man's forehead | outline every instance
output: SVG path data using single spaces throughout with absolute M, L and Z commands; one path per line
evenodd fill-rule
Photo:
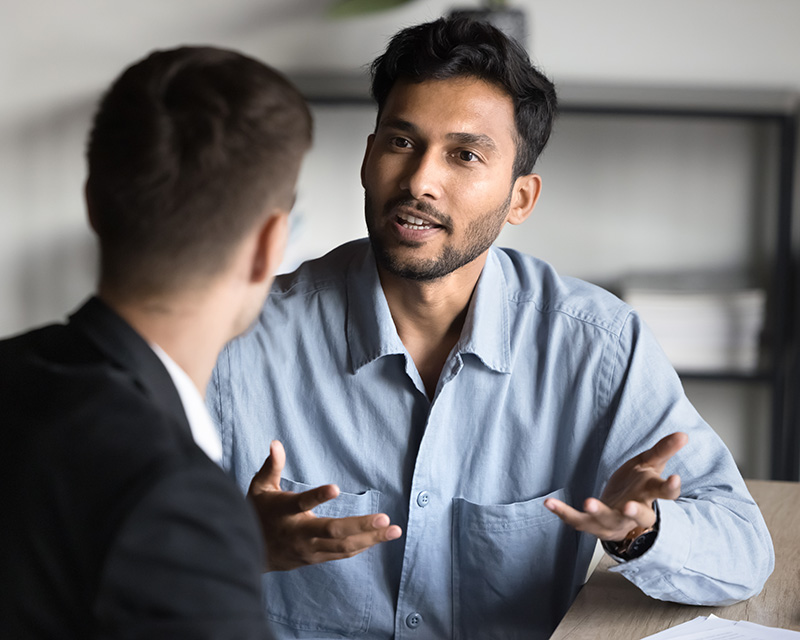
M 392 88 L 380 113 L 377 125 L 378 130 L 389 128 L 399 131 L 419 134 L 434 122 L 445 129 L 436 133 L 455 142 L 496 148 L 498 139 L 510 135 L 513 141 L 517 133 L 512 100 L 502 88 L 474 76 L 459 76 L 446 79 L 432 79 L 416 82 L 406 79 L 399 79 Z
M 426 93 L 430 93 L 438 89 L 452 90 L 465 89 L 472 87 L 480 87 L 495 94 L 498 99 L 505 100 L 512 104 L 512 97 L 502 85 L 476 75 L 457 75 L 452 77 L 440 78 L 434 78 L 414 79 L 407 76 L 401 76 L 395 81 L 387 95 L 384 106 L 390 102 L 392 97 L 415 90 L 420 90 Z

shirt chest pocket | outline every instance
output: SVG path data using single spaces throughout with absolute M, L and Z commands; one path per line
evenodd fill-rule
M 456 639 L 479 639 L 548 638 L 563 613 L 564 601 L 568 602 L 579 535 L 543 506 L 544 500 L 551 497 L 567 501 L 567 492 L 563 488 L 548 495 L 513 504 L 481 505 L 459 498 L 453 499 L 453 590 Z
M 375 570 L 373 556 L 368 550 L 353 557 L 300 568 L 285 572 L 270 572 L 263 576 L 263 599 L 266 616 L 271 621 L 299 630 L 347 635 L 365 632 L 369 623 L 372 600 L 372 593 L 370 587 Z M 359 494 L 341 493 L 337 498 L 314 509 L 314 513 L 320 517 L 342 517 L 366 515 L 379 511 L 380 492 L 372 490 Z M 283 478 L 281 482 L 282 489 L 295 492 L 304 492 L 314 486 Z

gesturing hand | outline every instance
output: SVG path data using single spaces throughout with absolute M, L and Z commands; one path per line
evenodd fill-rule
M 259 472 L 252 478 L 247 497 L 254 505 L 260 520 L 265 547 L 267 571 L 289 570 L 302 566 L 350 557 L 359 553 L 380 542 L 398 539 L 402 533 L 400 527 L 391 524 L 387 514 L 377 514 L 340 518 L 318 518 L 311 509 L 338 496 L 340 491 L 336 485 L 324 485 L 299 494 L 281 490 L 280 481 L 286 457 L 282 444 L 278 441 L 273 441 L 270 446 L 270 453 Z
M 556 499 L 545 500 L 545 506 L 574 528 L 594 535 L 602 540 L 615 541 L 621 540 L 635 527 L 649 528 L 655 523 L 656 515 L 652 505 L 655 499 L 676 500 L 680 495 L 680 478 L 676 474 L 664 479 L 660 478 L 667 463 L 689 440 L 685 433 L 677 432 L 662 438 L 655 446 L 624 463 L 611 477 L 600 499 L 588 498 L 583 504 L 583 513 Z

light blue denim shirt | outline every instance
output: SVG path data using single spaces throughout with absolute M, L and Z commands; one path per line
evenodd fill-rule
M 583 281 L 559 277 L 548 264 L 511 250 L 492 248 L 474 294 L 461 337 L 447 360 L 432 401 L 396 330 L 378 278 L 368 240 L 349 243 L 277 280 L 261 318 L 251 333 L 231 343 L 221 356 L 209 390 L 209 407 L 222 432 L 223 462 L 244 490 L 264 461 L 271 439 L 281 439 L 287 450 L 283 487 L 297 492 L 326 483 L 339 484 L 341 497 L 314 510 L 320 515 L 344 516 L 386 512 L 405 535 L 349 559 L 264 576 L 264 605 L 277 637 L 296 638 L 547 638 L 581 588 L 596 539 L 573 531 L 542 505 L 552 495 L 579 507 L 588 496 L 599 496 L 609 476 L 624 462 L 677 429 L 689 433 L 689 443 L 669 464 L 665 474 L 680 473 L 684 486 L 679 501 L 660 501 L 660 534 L 645 555 L 615 568 L 652 597 L 688 603 L 720 604 L 746 598 L 759 591 L 774 566 L 771 539 L 726 447 L 686 399 L 677 375 L 636 313 L 612 295 Z

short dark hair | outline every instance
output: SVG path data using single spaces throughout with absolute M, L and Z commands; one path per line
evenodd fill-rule
M 499 86 L 512 98 L 514 108 L 517 148 L 513 170 L 515 178 L 531 172 L 536 161 L 548 141 L 557 109 L 556 91 L 552 82 L 533 65 L 523 47 L 488 23 L 468 18 L 441 18 L 435 21 L 406 28 L 394 35 L 385 52 L 372 63 L 372 95 L 378 105 L 378 119 L 393 85 L 399 79 L 420 82 L 433 79 L 446 79 L 465 76 L 476 77 Z
M 296 88 L 282 75 L 261 62 L 238 53 L 210 47 L 185 47 L 155 52 L 125 70 L 102 98 L 89 135 L 87 196 L 92 222 L 100 240 L 101 282 L 134 297 L 178 289 L 191 279 L 216 275 L 228 261 L 235 246 L 254 225 L 274 207 L 290 209 L 300 162 L 311 141 L 312 122 L 308 106 Z

